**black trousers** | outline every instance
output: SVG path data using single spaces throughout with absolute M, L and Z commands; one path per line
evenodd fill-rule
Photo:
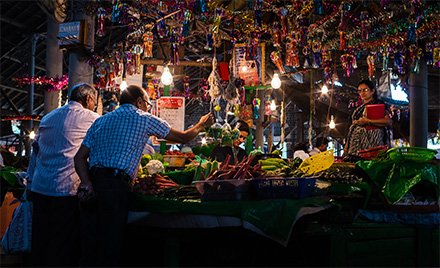
M 98 172 L 94 174 L 90 174 L 93 187 L 96 194 L 96 199 L 88 202 L 80 204 L 81 220 L 81 236 L 83 253 L 80 263 L 80 267 L 114 267 L 119 265 L 120 254 L 124 240 L 126 224 L 128 219 L 129 199 L 130 193 L 128 183 L 106 172 Z
M 76 196 L 54 197 L 32 192 L 33 210 L 31 258 L 33 267 L 78 267 L 81 252 L 80 243 L 80 227 L 79 202 Z

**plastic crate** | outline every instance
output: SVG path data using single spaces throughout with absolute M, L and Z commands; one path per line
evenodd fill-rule
M 296 199 L 301 199 L 312 195 L 314 191 L 315 182 L 318 177 L 303 177 L 299 178 L 279 178 L 257 179 L 253 179 L 252 181 L 256 190 L 257 196 L 260 199 L 271 199 L 275 198 Z
M 213 181 L 195 181 L 193 182 L 201 195 L 201 201 L 225 201 L 246 200 L 250 200 L 255 199 L 255 190 L 250 180 L 215 180 Z

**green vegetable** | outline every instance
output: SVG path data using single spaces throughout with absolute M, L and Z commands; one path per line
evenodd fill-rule
M 152 156 L 151 154 L 152 160 L 158 160 L 162 162 L 163 164 L 164 162 L 164 158 L 162 154 L 158 153 L 154 153 Z
M 266 171 L 275 170 L 279 168 L 275 165 L 262 165 L 261 168 L 262 169 Z
M 211 162 L 208 162 L 206 165 L 204 175 L 205 180 L 208 176 L 211 170 L 211 166 L 212 166 Z
M 145 166 L 151 159 L 152 161 L 152 156 L 148 154 L 144 154 L 146 155 L 142 155 L 141 160 L 141 166 Z

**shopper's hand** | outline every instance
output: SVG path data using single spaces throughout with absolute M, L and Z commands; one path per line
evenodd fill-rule
M 369 118 L 368 120 L 368 118 L 364 116 L 365 117 L 360 118 L 359 120 L 355 120 L 354 123 L 360 126 L 365 126 L 369 124 L 370 120 Z
M 91 184 L 92 183 L 81 183 L 78 188 L 78 192 L 77 193 L 78 199 L 82 202 L 86 202 L 89 196 L 93 194 L 94 192 L 94 190 Z
M 214 118 L 211 113 L 209 113 L 201 117 L 200 122 L 199 120 L 199 124 L 201 124 L 203 128 L 207 128 L 214 124 Z

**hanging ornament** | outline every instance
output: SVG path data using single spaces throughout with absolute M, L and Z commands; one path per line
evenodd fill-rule
M 250 49 L 249 53 L 250 57 L 246 60 L 253 60 L 257 55 L 258 44 L 261 36 L 263 34 L 259 31 L 252 31 L 250 35 L 251 39 L 250 40 Z
M 159 21 L 156 26 L 157 28 L 157 32 L 160 38 L 163 38 L 166 34 L 166 27 L 165 22 L 163 19 Z M 165 16 L 168 11 L 168 6 L 161 1 L 160 1 L 157 6 L 157 9 L 159 17 L 162 18 Z
M 350 74 L 353 73 L 354 69 L 353 66 L 354 56 L 350 54 L 346 53 L 341 56 L 342 67 L 344 71 L 344 76 L 346 77 L 350 77 Z
M 258 119 L 259 117 L 259 112 L 261 101 L 259 98 L 255 98 L 252 103 L 253 103 L 253 117 L 254 119 Z
M 276 50 L 271 53 L 270 57 L 272 61 L 277 67 L 280 73 L 285 73 L 281 57 L 281 55 L 280 51 Z
M 245 83 L 244 79 L 238 78 L 235 81 L 235 85 L 237 89 L 238 87 L 240 94 L 240 105 L 246 105 L 246 100 L 245 87 Z
M 208 79 L 203 79 L 200 84 L 200 87 L 202 91 L 201 93 L 201 97 L 203 101 L 210 101 L 209 90 L 209 84 L 207 80 Z
M 191 18 L 192 14 L 190 10 L 186 10 L 183 12 L 184 20 L 183 25 L 182 36 L 186 37 L 189 36 L 191 23 Z
M 298 55 L 297 43 L 295 40 L 291 39 L 290 40 L 287 44 L 286 42 L 286 58 L 285 62 L 286 66 L 292 66 L 296 68 L 300 67 Z
M 349 46 L 347 50 L 347 53 L 352 55 L 353 57 L 352 62 L 352 66 L 355 70 L 358 67 L 357 64 L 356 54 L 359 54 L 357 53 L 356 52 L 356 48 L 353 46 Z
M 331 56 L 331 51 L 326 47 L 324 47 L 322 51 L 323 64 L 324 70 L 324 78 L 327 84 L 331 84 L 332 82 L 332 72 L 333 64 Z
M 207 11 L 207 5 L 205 0 L 197 0 L 196 3 L 196 7 L 195 9 L 197 13 L 206 13 Z
M 272 26 L 273 44 L 275 47 L 280 48 L 281 46 L 281 36 L 280 23 L 278 22 L 274 22 Z
M 208 82 L 210 87 L 209 90 L 209 94 L 212 102 L 216 101 L 219 97 L 223 95 L 223 88 L 221 84 L 221 79 L 218 73 L 217 68 L 217 60 L 215 56 L 214 55 L 212 62 L 212 71 L 208 78 Z
M 221 22 L 221 18 L 222 18 L 224 14 L 224 10 L 221 8 L 216 8 L 214 16 L 214 19 L 212 28 L 212 32 L 214 33 L 218 33 L 220 24 Z
M 169 44 L 171 52 L 170 55 L 170 64 L 173 65 L 179 65 L 179 50 L 181 39 L 181 27 L 173 26 L 170 31 Z
M 380 49 L 381 51 L 383 61 L 382 64 L 382 71 L 386 71 L 388 70 L 388 66 L 390 50 L 390 46 L 388 44 L 384 43 Z
M 307 39 L 308 31 L 310 23 L 308 19 L 309 18 L 301 18 L 299 21 L 300 30 L 301 42 L 301 46 L 303 46 L 303 47 L 307 45 Z
M 415 19 L 413 14 L 411 13 L 408 19 L 409 24 L 408 27 L 407 37 L 407 41 L 411 43 L 415 43 L 417 39 L 416 38 L 417 23 Z
M 115 23 L 119 22 L 119 18 L 121 17 L 121 8 L 122 6 L 119 0 L 113 0 L 112 14 L 112 18 L 111 21 Z
M 229 55 L 233 50 L 238 39 L 240 38 L 241 34 L 238 30 L 233 29 L 230 33 L 231 34 L 229 34 L 231 38 L 230 41 L 231 41 L 230 50 L 228 52 Z
M 369 37 L 370 29 L 370 25 L 368 19 L 369 19 L 369 15 L 368 11 L 362 11 L 360 16 L 361 24 L 361 38 L 363 41 L 367 41 Z
M 322 8 L 323 4 L 322 0 L 314 0 L 314 11 L 315 15 L 322 15 Z
M 322 47 L 321 42 L 317 41 L 314 41 L 312 46 L 313 54 L 313 66 L 314 68 L 318 68 L 321 67 L 321 49 Z
M 435 47 L 437 48 L 434 48 L 433 56 L 434 62 L 433 67 L 436 68 L 440 68 L 440 49 L 439 47 Z
M 183 79 L 183 85 L 185 97 L 186 98 L 188 99 L 189 97 L 189 84 L 190 80 L 189 76 L 185 76 Z
M 144 52 L 143 57 L 146 58 L 152 58 L 153 56 L 153 33 L 150 31 L 143 33 L 143 50 Z
M 310 67 L 311 65 L 312 67 L 312 62 L 310 56 L 310 48 L 307 46 L 305 46 L 302 51 L 303 51 L 303 53 L 305 57 L 305 59 L 303 67 L 305 69 Z
M 265 98 L 265 107 L 264 114 L 267 115 L 271 115 L 271 97 L 270 95 L 266 95 Z
M 346 44 L 346 35 L 348 19 L 348 11 L 349 11 L 351 7 L 349 3 L 345 1 L 341 3 L 340 8 L 340 15 L 341 17 L 338 29 L 340 36 L 340 50 L 345 50 Z
M 113 65 L 110 63 L 106 63 L 106 69 L 107 75 L 106 79 L 107 83 L 106 85 L 106 89 L 110 89 L 113 88 L 114 84 L 115 76 L 113 68 Z
M 371 80 L 375 78 L 375 63 L 376 53 L 372 51 L 367 58 L 368 69 L 370 81 Z
M 150 80 L 153 85 L 154 90 L 155 94 L 155 99 L 159 99 L 161 97 L 159 88 L 160 80 L 159 78 L 154 78 Z
M 393 48 L 394 54 L 394 66 L 397 70 L 397 72 L 401 74 L 405 74 L 405 49 L 400 43 L 396 43 Z
M 430 42 L 429 41 L 426 45 L 426 51 L 427 61 L 427 65 L 432 65 L 434 64 L 434 60 L 433 55 L 434 47 L 432 43 Z
M 279 15 L 281 19 L 281 34 L 282 38 L 285 38 L 288 32 L 288 25 L 286 17 L 288 13 L 288 9 L 283 7 L 284 8 L 279 9 L 277 13 Z
M 135 72 L 135 67 L 133 63 L 133 53 L 132 55 L 131 51 L 126 51 L 124 54 L 125 69 L 126 75 L 127 76 L 133 76 Z
M 233 111 L 235 117 L 239 117 L 240 113 L 240 107 L 237 103 L 235 106 L 234 104 Z
M 135 74 L 140 74 L 141 72 L 141 55 L 143 51 L 142 46 L 140 45 L 134 45 L 132 49 L 133 58 L 134 68 L 135 70 Z
M 97 30 L 96 35 L 100 37 L 101 37 L 105 35 L 105 9 L 100 7 L 100 8 L 97 9 Z
M 207 26 L 206 29 L 206 36 L 207 42 L 204 48 L 206 50 L 212 50 L 213 48 L 213 42 L 214 42 L 212 33 L 211 28 L 211 26 Z

